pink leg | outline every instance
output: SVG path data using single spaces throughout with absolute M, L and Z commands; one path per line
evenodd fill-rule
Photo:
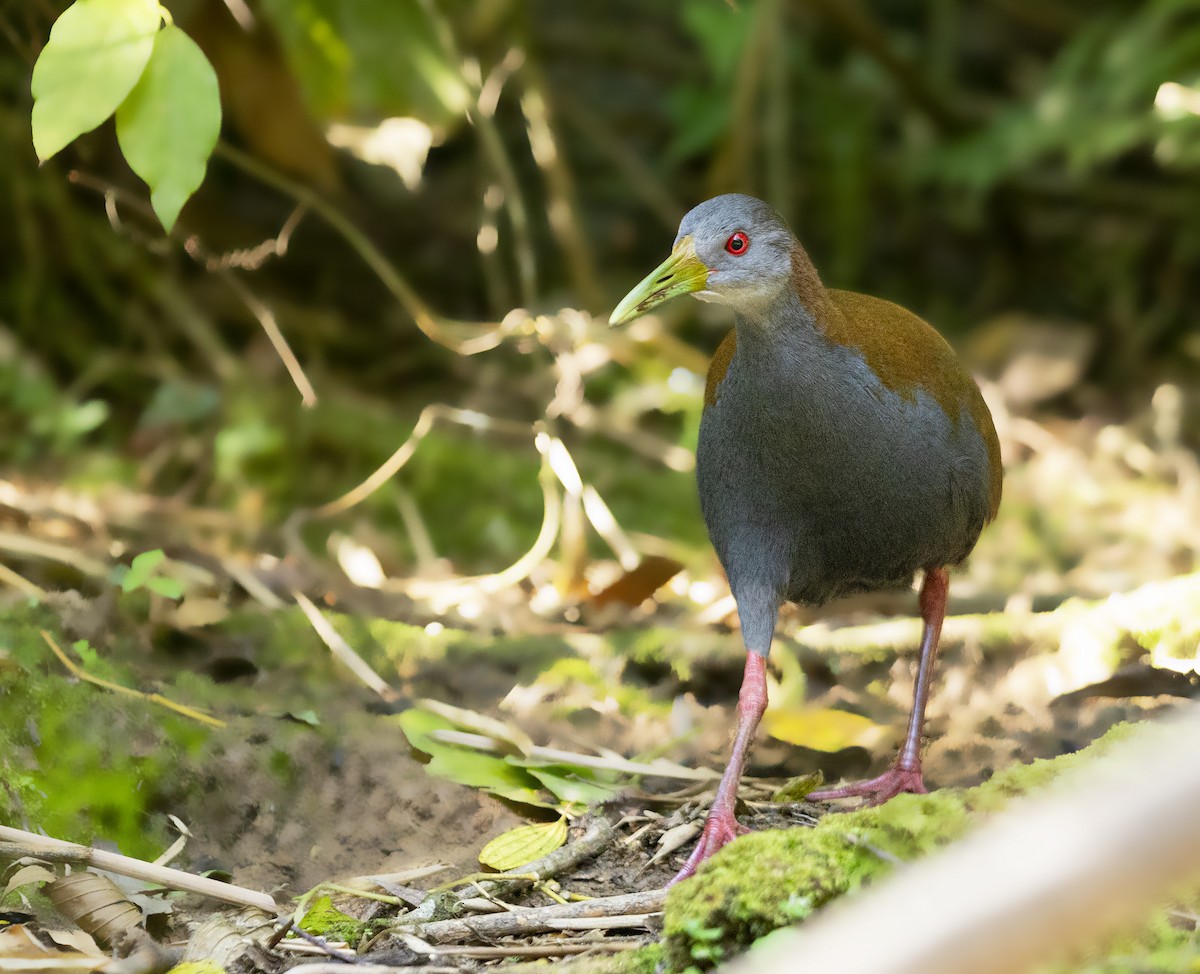
M 864 796 L 867 805 L 878 805 L 903 792 L 926 793 L 927 789 L 923 781 L 920 758 L 922 732 L 935 664 L 939 639 L 946 608 L 948 589 L 948 575 L 945 568 L 926 569 L 920 596 L 920 606 L 924 623 L 924 630 L 914 694 L 914 701 L 904 743 L 896 760 L 888 770 L 876 778 L 832 789 L 812 792 L 806 797 L 820 801 Z
M 767 702 L 764 656 L 750 650 L 747 655 L 743 680 L 739 696 L 737 729 L 729 761 L 722 777 L 702 834 L 694 850 L 683 868 L 671 881 L 670 886 L 693 875 L 699 864 L 737 836 L 748 831 L 735 820 L 735 809 L 738 785 L 744 768 L 748 748 L 753 739 Z

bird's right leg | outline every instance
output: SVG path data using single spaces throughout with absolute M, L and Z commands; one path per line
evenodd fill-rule
M 745 765 L 747 753 L 767 704 L 767 691 L 765 675 L 765 655 L 753 650 L 748 650 L 742 684 L 739 695 L 737 729 L 729 761 L 723 774 L 700 839 L 684 867 L 671 881 L 670 886 L 691 876 L 702 862 L 723 846 L 747 830 L 736 821 L 735 810 L 738 786 Z

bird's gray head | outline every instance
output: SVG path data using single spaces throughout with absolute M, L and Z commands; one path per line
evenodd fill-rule
M 700 299 L 726 304 L 743 313 L 752 313 L 756 309 L 775 300 L 791 279 L 796 238 L 778 213 L 767 204 L 755 198 L 738 194 L 725 194 L 699 204 L 682 219 L 671 256 L 622 300 L 610 317 L 610 325 L 622 324 L 679 294 L 692 293 Z

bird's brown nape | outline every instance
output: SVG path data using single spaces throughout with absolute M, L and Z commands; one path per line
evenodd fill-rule
M 714 405 L 717 400 L 717 391 L 727 372 L 736 350 L 736 329 L 732 329 L 722 341 L 714 354 L 707 372 L 704 399 L 705 408 Z
M 803 246 L 796 242 L 791 249 L 792 285 L 802 305 L 809 313 L 818 324 L 832 313 L 829 298 L 829 293 L 823 284 L 815 267 Z

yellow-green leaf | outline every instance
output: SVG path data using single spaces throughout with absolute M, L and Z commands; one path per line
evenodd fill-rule
M 480 863 L 500 871 L 506 871 L 518 868 L 544 856 L 566 843 L 568 832 L 565 816 L 553 822 L 533 824 L 515 828 L 491 840 L 480 852 L 478 858 Z
M 200 48 L 179 28 L 169 24 L 158 33 L 153 45 L 153 51 L 140 79 L 116 112 L 118 141 L 129 165 L 150 187 L 152 205 L 164 228 L 170 231 L 183 205 L 203 181 L 208 159 L 217 141 L 221 123 L 220 99 L 216 74 Z
M 41 160 L 47 160 L 80 135 L 96 127 L 110 117 L 138 82 L 151 56 L 162 14 L 158 0 L 76 0 L 57 20 L 33 70 L 31 88 L 34 101 L 32 113 L 32 136 L 36 153 Z
M 763 718 L 763 728 L 770 736 L 783 741 L 822 751 L 836 751 L 854 745 L 867 745 L 880 731 L 880 727 L 868 718 L 845 711 L 825 708 L 769 708 Z

